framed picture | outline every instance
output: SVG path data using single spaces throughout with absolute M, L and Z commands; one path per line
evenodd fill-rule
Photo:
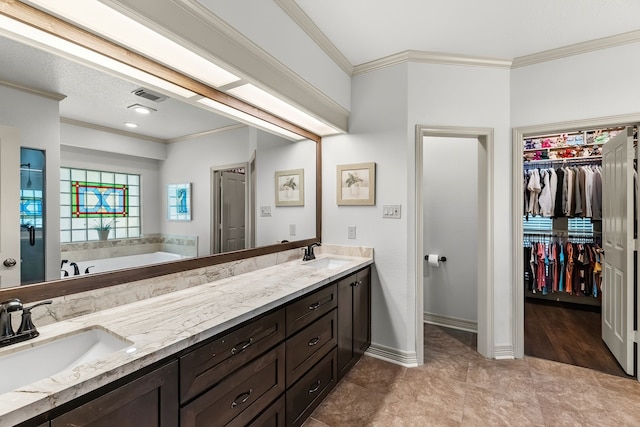
M 341 165 L 337 165 L 337 205 L 375 205 L 375 162 L 367 163 Z
M 168 220 L 183 221 L 191 221 L 191 183 L 185 183 L 183 184 L 170 184 L 167 186 Z
M 277 171 L 275 173 L 275 206 L 304 206 L 304 169 L 293 169 L 295 170 Z

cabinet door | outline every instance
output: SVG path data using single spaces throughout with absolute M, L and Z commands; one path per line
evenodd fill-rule
M 51 427 L 73 426 L 110 427 L 114 426 L 123 427 L 137 427 L 141 426 L 150 427 L 178 427 L 178 362 L 174 361 L 125 385 L 103 395 L 52 420 Z
M 350 364 L 354 354 L 353 351 L 353 286 L 356 280 L 356 275 L 354 274 L 343 279 L 338 282 L 338 345 L 337 352 L 338 374 L 340 379 L 351 366 Z
M 370 299 L 371 295 L 370 288 L 370 269 L 367 268 L 357 273 L 357 277 L 353 287 L 353 321 L 354 357 L 358 358 L 364 353 L 369 346 L 371 341 L 370 336 L 370 326 L 371 322 L 370 315 Z

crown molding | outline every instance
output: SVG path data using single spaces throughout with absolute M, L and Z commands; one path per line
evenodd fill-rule
M 512 64 L 512 60 L 488 57 L 480 57 L 421 51 L 409 50 L 355 66 L 353 74 L 355 76 L 402 63 L 409 62 L 426 63 L 448 65 L 456 65 L 505 69 L 510 69 Z
M 593 52 L 600 50 L 611 48 L 628 44 L 640 42 L 640 30 L 633 31 L 602 38 L 574 44 L 529 55 L 518 57 L 513 60 L 512 68 L 519 68 L 541 63 L 560 59 L 572 56 Z
M 190 140 L 206 136 L 229 131 L 246 127 L 249 127 L 244 124 L 235 124 L 219 128 L 183 136 L 169 139 L 165 140 L 166 144 L 170 144 Z
M 77 120 L 64 117 L 60 117 L 60 122 L 66 124 L 74 126 L 81 127 L 104 132 L 133 138 L 141 140 L 145 140 L 158 143 L 166 144 L 168 140 L 142 135 L 118 129 Z
M 273 0 L 325 53 L 350 77 L 353 73 L 354 67 L 346 57 L 342 53 L 317 26 L 309 17 L 298 5 L 294 0 Z
M 0 80 L 0 85 L 25 92 L 35 95 L 54 100 L 58 102 L 64 100 L 67 96 L 59 93 L 42 90 L 29 87 L 11 82 L 4 80 Z

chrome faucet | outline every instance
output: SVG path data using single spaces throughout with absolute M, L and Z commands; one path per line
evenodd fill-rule
M 79 267 L 76 262 L 71 262 L 69 265 L 73 267 L 74 271 L 74 276 L 76 275 L 80 275 L 80 272 Z
M 315 259 L 314 248 L 316 246 L 321 246 L 321 245 L 318 241 L 307 246 L 308 247 L 304 249 L 304 252 L 303 261 L 307 261 Z
M 19 299 L 13 298 L 0 303 L 0 347 L 23 341 L 37 337 L 39 333 L 32 321 L 31 316 L 31 310 L 36 307 L 47 304 L 52 304 L 51 300 L 44 301 L 28 307 L 24 307 Z M 22 320 L 17 332 L 13 332 L 11 312 L 22 310 Z

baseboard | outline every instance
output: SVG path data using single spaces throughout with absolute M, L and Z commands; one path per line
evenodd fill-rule
M 425 312 L 423 318 L 425 323 L 466 331 L 470 332 L 477 333 L 478 327 L 477 322 L 459 318 L 448 316 L 441 315 L 430 313 Z
M 499 346 L 494 346 L 494 355 L 493 355 L 495 359 L 515 359 L 515 354 L 513 345 L 503 345 Z
M 382 360 L 409 368 L 418 366 L 417 355 L 415 352 L 407 352 L 377 344 L 372 343 L 365 353 L 367 355 Z

